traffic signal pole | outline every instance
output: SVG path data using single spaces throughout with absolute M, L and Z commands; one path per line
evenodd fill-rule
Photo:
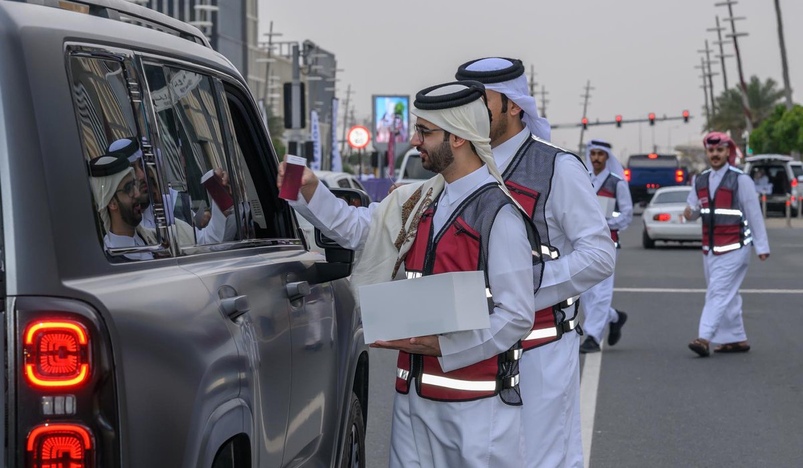
M 561 128 L 570 128 L 581 127 L 581 139 L 584 126 L 587 126 L 617 125 L 618 123 L 623 124 L 649 122 L 659 122 L 683 120 L 686 124 L 692 117 L 687 111 L 683 111 L 685 115 L 677 116 L 667 116 L 665 115 L 660 117 L 656 116 L 652 119 L 648 118 L 634 119 L 618 119 L 606 121 L 601 121 L 599 120 L 576 123 L 564 124 L 550 124 L 552 129 Z

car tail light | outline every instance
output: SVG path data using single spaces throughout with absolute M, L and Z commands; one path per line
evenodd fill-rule
M 90 349 L 89 336 L 85 327 L 77 322 L 69 321 L 38 321 L 27 325 L 24 335 L 25 376 L 28 383 L 36 387 L 45 387 L 54 389 L 65 389 L 85 384 L 90 374 Z
M 13 371 L 16 391 L 8 406 L 15 409 L 8 415 L 13 416 L 14 429 L 7 441 L 7 453 L 13 453 L 13 462 L 8 465 L 42 468 L 118 466 L 121 454 L 118 401 L 110 335 L 100 314 L 90 306 L 82 302 L 70 299 L 30 296 L 16 297 L 10 323 L 14 323 L 13 361 L 7 370 Z
M 26 446 L 30 468 L 54 468 L 58 467 L 81 468 L 89 468 L 93 466 L 94 454 L 93 440 L 89 430 L 82 425 L 69 423 L 45 424 L 33 428 L 28 435 Z
M 796 178 L 792 178 L 794 179 L 791 179 L 791 187 L 797 187 L 798 183 L 798 180 Z
M 684 174 L 683 170 L 677 169 L 675 175 L 675 181 L 678 183 L 682 183 L 684 180 Z
M 666 222 L 671 220 L 671 215 L 667 213 L 660 213 L 653 216 L 653 220 L 661 222 Z
M 631 170 L 629 169 L 625 169 L 624 172 L 625 180 L 628 182 L 630 182 L 631 178 Z
M 649 155 L 648 153 L 648 158 L 651 159 L 657 159 L 659 157 L 658 154 L 654 153 L 650 153 Z

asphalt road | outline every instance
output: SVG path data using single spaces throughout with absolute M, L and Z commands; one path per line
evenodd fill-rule
M 789 229 L 783 219 L 770 219 L 768 225 L 772 255 L 765 263 L 754 256 L 746 279 L 742 286 L 746 328 L 752 349 L 749 353 L 699 358 L 685 346 L 696 336 L 699 317 L 704 301 L 704 282 L 699 245 L 658 244 L 658 249 L 648 251 L 641 248 L 641 219 L 637 216 L 628 230 L 623 233 L 616 274 L 614 306 L 630 314 L 619 345 L 602 349 L 592 367 L 599 365 L 598 381 L 593 372 L 583 373 L 583 385 L 596 384 L 595 401 L 585 398 L 583 408 L 595 407 L 593 414 L 585 409 L 583 415 L 589 436 L 583 442 L 591 447 L 587 465 L 594 468 L 617 467 L 803 467 L 803 320 L 803 222 L 794 219 Z M 387 466 L 396 353 L 372 349 L 367 458 L 369 468 Z M 582 357 L 583 371 L 587 363 Z

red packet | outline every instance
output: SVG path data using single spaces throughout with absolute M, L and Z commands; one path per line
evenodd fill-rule
M 221 178 L 214 173 L 214 170 L 210 170 L 202 176 L 201 181 L 210 196 L 214 201 L 222 212 L 224 212 L 233 206 L 234 201 L 223 184 Z
M 306 159 L 302 157 L 290 155 L 287 155 L 286 160 L 286 167 L 283 182 L 279 193 L 279 197 L 286 200 L 296 200 L 300 189 L 303 173 L 306 166 Z

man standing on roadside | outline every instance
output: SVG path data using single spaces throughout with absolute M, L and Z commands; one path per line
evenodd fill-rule
M 417 94 L 413 112 L 418 118 L 411 142 L 420 152 L 424 167 L 439 174 L 426 182 L 399 187 L 381 202 L 365 207 L 347 206 L 319 183 L 310 169 L 304 168 L 299 198 L 290 205 L 341 246 L 360 250 L 351 283 L 359 285 L 391 280 L 400 266 L 411 277 L 458 271 L 484 270 L 493 304 L 489 328 L 375 343 L 371 347 L 399 350 L 391 439 L 390 467 L 525 467 L 521 400 L 518 382 L 519 340 L 533 327 L 534 291 L 540 282 L 540 266 L 536 275 L 531 251 L 540 249 L 535 230 L 504 188 L 492 156 L 489 142 L 490 118 L 484 99 L 484 86 L 475 82 L 455 82 L 428 88 Z M 474 349 L 491 350 L 488 356 L 475 359 Z M 286 163 L 280 164 L 278 184 L 283 184 Z
M 583 467 L 583 458 L 580 423 L 578 334 L 576 328 L 576 296 L 611 274 L 613 270 L 614 248 L 585 167 L 576 155 L 548 143 L 550 136 L 549 123 L 538 115 L 535 99 L 530 94 L 522 60 L 492 57 L 467 62 L 458 68 L 456 78 L 476 80 L 485 84 L 492 116 L 491 143 L 494 158 L 509 190 L 531 218 L 539 231 L 545 264 L 541 287 L 535 295 L 536 309 L 535 326 L 521 344 L 525 350 L 521 363 L 521 388 L 524 401 L 524 432 L 527 454 L 526 467 Z
M 591 175 L 593 184 L 601 201 L 607 201 L 613 208 L 610 213 L 605 213 L 612 240 L 619 249 L 619 232 L 627 228 L 632 221 L 633 207 L 628 185 L 624 178 L 624 170 L 612 150 L 612 145 L 604 140 L 596 139 L 589 142 L 586 149 L 586 160 L 592 169 Z M 588 336 L 580 347 L 580 353 L 599 352 L 605 326 L 609 324 L 608 345 L 613 346 L 621 339 L 621 331 L 628 318 L 627 313 L 611 308 L 614 284 L 614 274 L 580 295 L 584 314 L 583 329 Z
M 742 300 L 739 289 L 746 275 L 750 259 L 750 249 L 746 248 L 752 243 L 760 260 L 765 261 L 771 253 L 754 182 L 750 177 L 731 165 L 736 156 L 736 146 L 730 137 L 720 132 L 710 132 L 704 139 L 704 145 L 711 168 L 696 177 L 694 188 L 689 195 L 684 215 L 689 221 L 702 216 L 703 237 L 702 241 L 704 270 L 707 286 L 705 303 L 700 320 L 697 338 L 687 346 L 701 357 L 708 357 L 710 342 L 720 343 L 713 352 L 729 353 L 746 352 L 750 350 L 742 318 Z

